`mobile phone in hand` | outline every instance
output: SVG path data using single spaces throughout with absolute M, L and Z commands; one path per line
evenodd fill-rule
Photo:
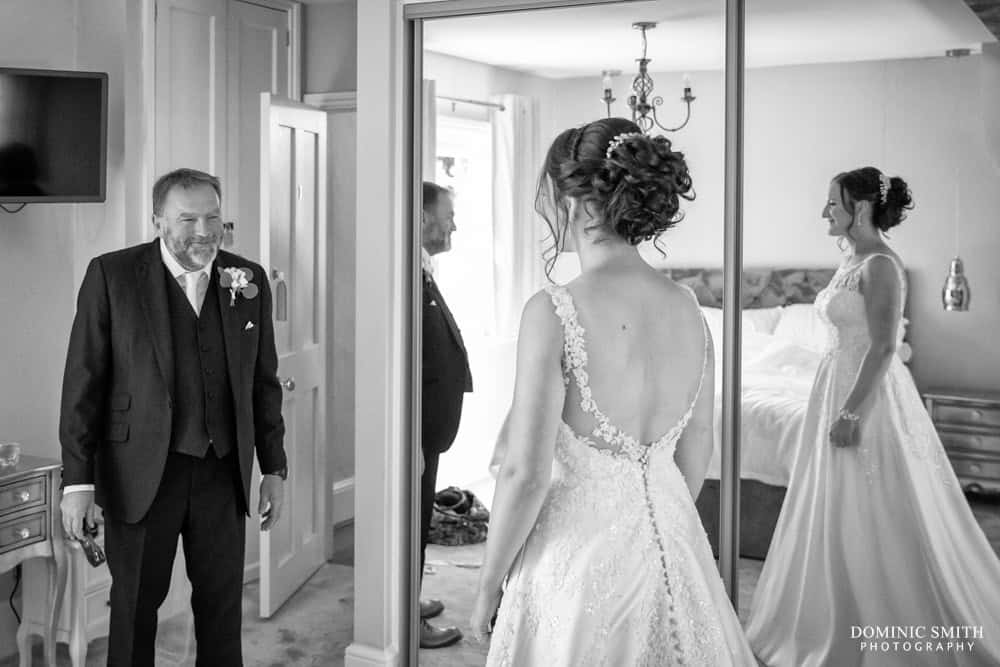
M 106 561 L 106 555 L 100 546 L 96 543 L 95 539 L 98 533 L 98 528 L 96 523 L 90 526 L 84 520 L 83 530 L 85 538 L 79 541 L 89 563 L 94 567 L 98 567 Z

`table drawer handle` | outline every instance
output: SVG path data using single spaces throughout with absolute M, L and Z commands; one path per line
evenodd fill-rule
M 978 409 L 975 409 L 971 411 L 971 416 L 973 420 L 979 420 L 981 419 L 983 415 L 982 411 Z
M 21 490 L 15 494 L 15 500 L 20 504 L 26 503 L 30 500 L 31 496 L 30 492 L 27 490 Z
M 31 536 L 31 532 L 29 528 L 19 528 L 15 533 L 15 537 L 20 541 L 28 540 Z

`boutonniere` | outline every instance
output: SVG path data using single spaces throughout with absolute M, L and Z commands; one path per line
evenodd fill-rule
M 247 299 L 251 299 L 258 295 L 258 286 L 250 282 L 253 278 L 253 273 L 249 268 L 227 267 L 219 267 L 220 286 L 229 289 L 231 297 L 230 306 L 234 306 L 237 293 Z

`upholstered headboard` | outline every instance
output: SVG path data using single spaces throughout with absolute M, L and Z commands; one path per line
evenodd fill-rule
M 830 282 L 836 269 L 760 268 L 743 270 L 742 305 L 743 310 L 776 307 L 804 303 L 813 303 L 817 294 Z M 722 308 L 723 270 L 719 268 L 675 268 L 662 271 L 672 279 L 691 288 L 702 306 Z M 903 328 L 903 340 L 898 353 L 905 363 L 911 359 L 912 351 L 906 342 L 908 321 L 904 319 Z M 904 303 L 904 315 L 909 310 Z M 909 285 L 909 276 L 907 271 L 906 280 Z
M 835 269 L 743 269 L 742 305 L 744 309 L 773 307 L 801 303 L 813 303 L 817 293 L 827 285 L 835 273 Z M 664 273 L 676 281 L 692 288 L 702 306 L 722 307 L 723 273 L 722 268 L 679 268 L 675 269 L 664 269 Z

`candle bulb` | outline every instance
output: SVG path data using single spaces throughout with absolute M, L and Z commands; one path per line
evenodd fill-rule
M 685 93 L 689 93 L 691 89 L 691 79 L 689 75 L 685 73 L 682 78 L 683 80 L 683 85 Z
M 611 90 L 612 86 L 612 80 L 610 74 L 605 70 L 603 77 L 602 82 L 604 90 Z

